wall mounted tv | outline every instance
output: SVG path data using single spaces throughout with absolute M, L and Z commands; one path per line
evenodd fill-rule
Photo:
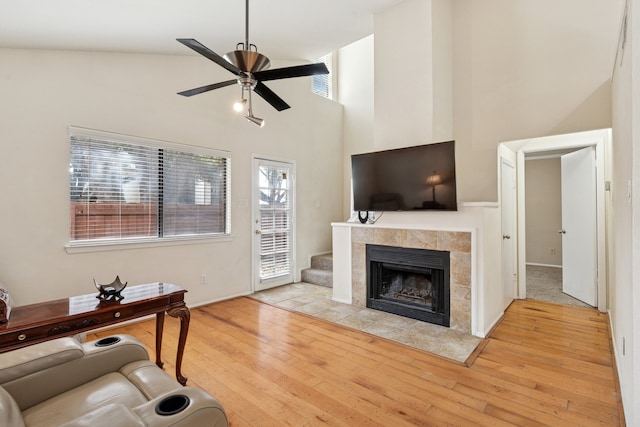
M 361 154 L 352 155 L 352 176 L 354 211 L 399 211 L 436 210 L 453 211 L 457 209 L 455 162 L 455 141 L 444 142 Z

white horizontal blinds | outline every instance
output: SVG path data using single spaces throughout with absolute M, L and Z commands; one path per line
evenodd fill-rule
M 155 158 L 155 150 L 149 147 L 72 135 L 70 163 L 71 240 L 117 239 L 155 236 L 157 232 L 158 198 L 157 179 L 157 162 L 150 160 Z
M 332 74 L 332 54 L 327 54 L 318 59 L 316 62 L 324 63 L 327 67 L 329 71 L 329 74 L 320 74 L 312 76 L 312 92 L 316 94 L 324 97 L 329 99 L 333 99 Z
M 290 185 L 289 169 L 269 166 L 260 166 L 259 171 L 260 215 L 261 228 L 260 243 L 260 276 L 262 280 L 290 273 L 291 265 L 291 244 L 290 240 L 291 224 Z
M 227 221 L 226 203 L 228 190 L 228 159 L 209 155 L 165 150 L 163 161 L 163 179 L 162 183 L 163 205 L 162 236 L 173 236 L 197 234 L 225 233 Z
M 167 237 L 193 235 L 228 234 L 230 227 L 228 195 L 230 171 L 230 159 L 222 152 L 135 137 L 79 128 L 70 128 L 71 154 L 70 169 L 71 241 L 114 240 Z

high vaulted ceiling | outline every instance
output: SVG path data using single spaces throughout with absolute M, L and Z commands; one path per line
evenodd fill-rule
M 0 4 L 0 47 L 58 49 L 170 54 L 194 54 L 177 42 L 175 38 L 194 38 L 220 54 L 234 50 L 237 44 L 245 40 L 245 0 L 3 0 Z M 251 0 L 249 6 L 249 41 L 257 46 L 260 52 L 272 58 L 312 60 L 373 33 L 373 15 L 402 0 L 332 0 L 312 1 L 290 0 Z

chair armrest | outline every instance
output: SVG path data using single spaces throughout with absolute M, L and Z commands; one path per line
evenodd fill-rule
M 202 390 L 189 387 L 185 387 L 163 395 L 135 408 L 131 409 L 120 403 L 112 403 L 96 409 L 73 420 L 60 425 L 60 427 L 135 427 L 142 426 L 165 427 L 189 427 L 198 426 L 227 427 L 229 424 L 224 410 L 218 401 Z M 189 402 L 187 407 L 173 415 L 161 415 L 156 409 L 161 402 L 165 402 L 175 396 L 186 396 Z
M 202 426 L 221 427 L 227 427 L 229 424 L 225 411 L 220 402 L 203 390 L 187 386 L 175 391 L 157 397 L 142 405 L 138 406 L 132 409 L 144 423 L 144 425 L 158 427 L 166 426 L 177 427 Z M 172 399 L 178 396 L 187 396 L 189 403 L 184 409 L 177 413 L 172 415 L 161 415 L 157 409 L 159 405 L 169 402 L 167 399 Z M 170 402 L 168 406 L 170 409 L 173 405 Z
M 145 347 L 139 340 L 130 335 L 120 334 L 98 340 L 86 342 L 82 344 L 84 355 L 84 359 L 88 369 L 95 371 L 94 378 L 110 372 L 116 372 L 123 366 L 134 361 L 145 360 L 149 360 L 149 356 Z M 110 340 L 112 344 L 100 346 L 100 342 Z
M 15 401 L 11 396 L 4 388 L 0 387 L 0 425 L 4 427 L 25 427 L 24 421 L 20 410 Z

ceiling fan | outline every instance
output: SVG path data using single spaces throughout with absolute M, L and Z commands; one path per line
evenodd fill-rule
M 270 63 L 269 58 L 259 53 L 256 46 L 249 43 L 249 0 L 246 0 L 245 9 L 245 41 L 237 44 L 236 50 L 226 53 L 223 57 L 217 54 L 194 39 L 176 39 L 181 43 L 233 73 L 237 78 L 180 92 L 178 94 L 188 97 L 235 84 L 239 84 L 242 90 L 242 99 L 233 106 L 238 112 L 243 111 L 247 105 L 247 114 L 245 118 L 262 127 L 264 124 L 264 120 L 254 116 L 252 110 L 251 93 L 255 92 L 273 106 L 278 112 L 290 108 L 288 104 L 262 82 L 266 81 L 330 73 L 324 63 L 318 63 L 287 67 L 268 70 Z

